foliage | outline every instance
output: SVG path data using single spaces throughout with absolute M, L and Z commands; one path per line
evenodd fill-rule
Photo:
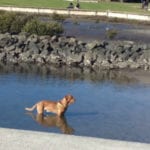
M 15 14 L 13 13 L 4 13 L 0 15 L 0 32 L 2 33 L 9 32 L 11 27 L 11 24 L 15 18 Z
M 0 12 L 0 32 L 3 33 L 7 32 L 11 33 L 15 33 L 16 34 L 20 32 L 21 32 L 21 31 L 23 27 L 25 23 L 26 25 L 26 22 L 30 20 L 33 16 L 29 15 L 23 15 L 18 13 Z
M 33 18 L 33 16 L 29 15 L 25 16 L 27 15 L 16 15 L 16 16 L 13 21 L 11 25 L 9 33 L 10 32 L 11 33 L 16 33 L 14 34 L 20 33 L 25 24 Z
M 114 39 L 117 35 L 118 34 L 117 30 L 113 29 L 109 29 L 107 30 L 106 31 L 106 36 L 110 39 Z
M 58 21 L 63 22 L 64 21 L 66 17 L 64 15 L 56 14 L 58 13 L 53 13 L 52 15 L 52 19 Z
M 30 34 L 45 35 L 50 35 L 59 34 L 63 32 L 63 28 L 62 28 L 61 24 L 55 22 L 47 23 L 42 22 L 36 19 L 32 19 L 31 21 L 27 22 L 22 31 L 26 32 Z
M 4 33 L 8 32 L 13 34 L 17 34 L 21 32 L 22 31 L 26 32 L 30 34 L 35 33 L 33 34 L 42 35 L 50 35 L 59 34 L 63 32 L 63 30 L 62 25 L 56 22 L 44 22 L 40 21 L 40 20 L 37 16 L 33 15 L 27 15 L 19 13 L 16 13 L 0 12 L 0 33 Z

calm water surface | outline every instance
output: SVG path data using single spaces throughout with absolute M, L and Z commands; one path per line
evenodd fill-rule
M 42 66 L 28 65 L 15 66 L 5 65 L 0 64 L 0 127 L 40 131 L 70 134 L 110 139 L 116 139 L 129 141 L 150 142 L 150 85 L 139 84 L 135 78 L 131 78 L 118 71 L 101 71 L 97 73 L 89 70 L 84 70 L 73 68 L 59 68 Z M 28 114 L 24 109 L 25 107 L 30 106 L 42 99 L 48 99 L 57 100 L 61 98 L 67 93 L 71 93 L 76 99 L 76 103 L 70 106 L 64 118 L 59 118 L 51 114 L 46 114 L 43 116 L 37 116 L 35 112 Z
M 145 25 L 136 25 L 124 23 L 117 23 L 105 22 L 101 21 L 96 23 L 96 22 L 88 20 L 77 21 L 79 20 L 77 19 L 73 21 L 71 20 L 66 20 L 63 24 L 65 35 L 72 36 L 74 36 L 84 41 L 103 40 L 108 40 L 107 31 L 108 30 L 114 30 L 118 33 L 117 34 L 114 39 L 115 40 L 123 40 L 139 42 L 149 43 L 150 35 L 150 27 Z

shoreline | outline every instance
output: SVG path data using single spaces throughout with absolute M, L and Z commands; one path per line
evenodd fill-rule
M 21 130 L 4 128 L 0 128 L 1 137 L 0 144 L 1 150 L 20 150 L 33 149 L 31 150 L 42 149 L 50 149 L 57 150 L 61 148 L 63 150 L 69 149 L 72 150 L 92 150 L 90 149 L 99 150 L 120 150 L 121 147 L 121 150 L 148 150 L 150 149 L 150 144 L 144 143 L 132 142 L 124 141 L 114 140 L 99 138 L 86 137 L 70 135 L 59 134 L 30 131 Z

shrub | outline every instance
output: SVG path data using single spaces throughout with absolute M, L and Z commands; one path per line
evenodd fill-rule
M 0 15 L 3 15 L 5 12 L 6 11 L 0 10 Z
M 47 28 L 50 35 L 60 34 L 63 33 L 63 29 L 62 25 L 56 22 L 50 22 L 52 23 L 47 23 Z
M 117 35 L 118 34 L 117 30 L 113 29 L 108 29 L 106 32 L 106 36 L 110 39 L 114 39 Z
M 33 20 L 35 19 L 32 20 L 27 22 L 23 28 L 22 31 L 32 34 L 36 33 L 34 34 L 37 34 L 38 30 L 37 32 L 37 20 Z
M 66 17 L 64 15 L 56 14 L 58 13 L 53 13 L 52 15 L 52 19 L 58 21 L 63 22 L 64 21 Z
M 15 34 L 19 33 L 23 30 L 22 29 L 26 23 L 32 19 L 34 17 L 30 15 L 29 16 L 21 15 L 16 15 L 16 16 L 11 24 L 11 26 L 9 32 Z
M 21 31 L 23 27 L 26 23 L 28 21 L 32 19 L 34 17 L 31 15 L 24 15 L 17 13 L 1 12 L 0 13 L 0 32 L 3 33 L 7 32 L 12 33 L 16 33 L 14 34 L 21 32 Z
M 79 24 L 78 20 L 73 20 L 73 24 L 75 25 L 79 25 Z
M 45 35 L 50 35 L 59 34 L 63 32 L 63 30 L 62 25 L 56 22 L 50 22 L 52 23 L 44 22 L 39 21 L 37 16 L 29 15 L 25 15 L 20 13 L 16 13 L 0 12 L 0 33 L 3 33 L 7 32 L 11 33 L 16 34 L 20 33 L 22 31 L 26 32 L 30 34 Z
M 2 13 L 0 16 L 0 32 L 2 33 L 9 32 L 11 27 L 11 24 L 15 18 L 15 13 Z
M 53 23 L 42 22 L 36 19 L 32 19 L 32 20 L 27 22 L 25 26 L 24 26 L 22 31 L 26 32 L 30 34 L 45 35 L 50 35 L 59 34 L 63 32 L 63 30 L 62 26 L 58 23 L 51 22 Z
M 95 21 L 95 23 L 99 23 L 100 21 L 100 19 L 98 17 Z

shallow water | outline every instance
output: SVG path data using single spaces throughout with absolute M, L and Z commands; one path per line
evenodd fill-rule
M 110 139 L 116 139 L 129 141 L 150 142 L 150 116 L 149 118 L 150 110 L 150 86 L 145 84 L 139 83 L 137 79 L 126 75 L 120 71 L 102 71 L 96 72 L 86 69 L 69 68 L 63 67 L 59 68 L 47 66 L 23 65 L 17 66 L 0 64 L 0 127 L 12 128 L 30 130 L 70 134 L 103 138 Z M 24 110 L 25 107 L 29 107 L 41 99 L 46 99 L 57 100 L 61 98 L 67 93 L 71 93 L 76 99 L 76 103 L 70 106 L 64 118 L 59 118 L 49 113 L 42 116 L 37 116 L 35 111 L 29 114 Z
M 96 23 L 96 22 L 88 20 L 82 20 L 78 21 L 78 19 L 77 19 L 73 21 L 71 20 L 67 20 L 63 23 L 64 31 L 65 31 L 64 34 L 68 36 L 74 36 L 84 41 L 103 40 L 110 40 L 107 35 L 107 31 L 110 30 L 115 30 L 117 34 L 112 40 L 123 40 L 139 42 L 149 43 L 150 35 L 150 27 L 145 25 L 141 25 L 139 24 L 137 25 L 125 23 L 115 23 L 100 21 Z

